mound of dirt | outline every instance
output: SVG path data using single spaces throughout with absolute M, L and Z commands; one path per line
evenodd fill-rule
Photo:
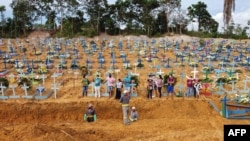
M 122 140 L 126 141 L 139 140 L 199 140 L 223 140 L 223 125 L 230 123 L 249 123 L 249 120 L 233 121 L 226 120 L 217 113 L 208 105 L 207 101 L 195 100 L 190 99 L 188 100 L 177 99 L 171 100 L 161 99 L 147 100 L 140 98 L 131 100 L 131 106 L 136 106 L 139 113 L 139 120 L 128 126 L 123 125 L 122 120 L 122 112 L 120 102 L 110 99 L 102 99 L 91 101 L 94 105 L 97 112 L 97 122 L 93 123 L 87 123 L 83 121 L 83 114 L 89 102 L 88 98 L 82 99 L 76 102 L 34 102 L 0 102 L 0 117 L 2 130 L 0 130 L 0 140 L 34 140 L 38 141 L 51 140 L 69 141 L 82 140 L 86 141 L 97 140 Z
M 47 31 L 43 31 L 37 30 L 32 32 L 31 32 L 28 37 L 29 38 L 46 38 L 50 37 L 50 33 Z

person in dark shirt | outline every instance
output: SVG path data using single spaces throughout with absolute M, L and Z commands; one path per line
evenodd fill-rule
M 129 125 L 130 123 L 128 115 L 129 115 L 129 108 L 130 110 L 129 104 L 130 98 L 129 91 L 128 90 L 124 90 L 124 95 L 121 97 L 120 102 L 122 105 L 123 117 L 123 121 L 125 125 Z

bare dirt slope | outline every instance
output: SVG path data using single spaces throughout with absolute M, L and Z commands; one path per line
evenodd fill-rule
M 140 98 L 132 99 L 131 106 L 136 106 L 140 115 L 140 120 L 127 126 L 122 124 L 122 115 L 121 106 L 118 101 L 104 98 L 103 99 L 95 100 L 88 98 L 82 98 L 74 102 L 51 102 L 20 102 L 16 101 L 15 103 L 3 102 L 0 103 L 0 119 L 1 121 L 0 140 L 31 140 L 42 141 L 51 140 L 70 141 L 115 140 L 133 141 L 136 140 L 150 140 L 154 141 L 167 140 L 175 141 L 182 140 L 195 140 L 199 141 L 214 140 L 223 141 L 223 124 L 250 124 L 250 120 L 227 120 L 222 117 L 211 108 L 206 101 L 189 100 L 177 99 L 173 100 L 159 99 L 157 98 L 151 101 Z M 98 117 L 97 122 L 93 123 L 89 123 L 83 122 L 83 113 L 89 101 L 92 101 L 95 105 Z

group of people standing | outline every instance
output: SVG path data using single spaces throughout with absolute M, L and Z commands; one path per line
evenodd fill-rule
M 159 75 L 155 77 L 149 76 L 148 80 L 147 81 L 147 85 L 148 99 L 152 99 L 152 98 L 157 96 L 158 95 L 160 99 L 162 96 L 162 87 L 165 87 L 163 86 L 166 85 L 167 96 L 169 96 L 173 97 L 174 89 L 174 84 L 176 80 L 171 73 L 167 79 L 166 83 L 165 85 L 164 83 L 164 81 L 161 75 Z
M 131 88 L 131 77 L 127 74 L 123 80 L 120 79 L 120 78 L 116 80 L 112 75 L 110 72 L 106 78 L 106 79 L 101 78 L 100 76 L 100 72 L 98 71 L 97 71 L 94 77 L 92 82 L 94 83 L 94 94 L 95 98 L 100 98 L 101 96 L 101 84 L 103 83 L 107 83 L 107 90 L 109 97 L 112 97 L 112 95 L 114 91 L 114 89 L 116 90 L 115 93 L 115 99 L 119 99 L 118 100 L 121 98 L 122 90 L 126 90 L 130 92 Z M 89 86 L 91 81 L 84 75 L 82 79 L 82 83 L 83 87 L 82 96 L 87 96 L 88 92 L 88 86 Z
M 186 80 L 187 84 L 187 91 L 185 95 L 188 97 L 193 96 L 196 98 L 197 97 L 198 99 L 199 95 L 199 91 L 202 87 L 201 80 L 196 78 L 191 77 L 193 76 L 188 76 L 190 77 L 187 77 L 187 82 Z

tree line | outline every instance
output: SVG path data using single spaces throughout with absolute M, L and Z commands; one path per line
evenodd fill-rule
M 1 37 L 14 37 L 27 36 L 32 30 L 37 29 L 47 30 L 52 32 L 61 37 L 71 37 L 81 35 L 92 37 L 100 34 L 101 33 L 106 33 L 110 35 L 131 34 L 136 35 L 159 36 L 166 33 L 185 34 L 194 33 L 187 30 L 187 26 L 196 19 L 198 23 L 198 32 L 207 35 L 218 36 L 218 23 L 212 17 L 207 10 L 207 5 L 203 2 L 198 2 L 197 4 L 193 4 L 187 9 L 181 9 L 181 0 L 118 0 L 113 4 L 108 4 L 107 0 L 12 0 L 10 6 L 13 10 L 13 14 L 12 18 L 5 18 L 4 13 L 6 10 L 4 6 L 0 6 L 0 11 L 1 21 L 0 25 L 1 31 Z

